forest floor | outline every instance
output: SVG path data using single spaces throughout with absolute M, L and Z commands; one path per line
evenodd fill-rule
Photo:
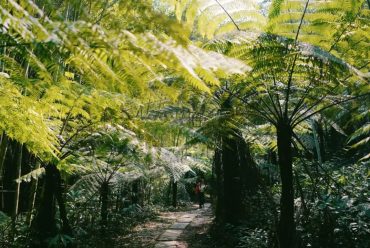
M 197 205 L 193 205 L 179 211 L 168 211 L 159 213 L 157 217 L 137 226 L 128 234 L 120 237 L 115 242 L 118 248 L 119 247 L 141 248 L 139 247 L 154 248 L 208 248 L 215 247 L 212 243 L 211 237 L 209 235 L 209 229 L 212 223 L 213 217 L 210 206 L 210 204 L 207 204 L 203 209 L 199 209 Z

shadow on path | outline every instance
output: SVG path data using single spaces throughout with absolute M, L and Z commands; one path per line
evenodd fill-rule
M 156 238 L 157 242 L 154 248 L 178 248 L 205 247 L 201 244 L 197 245 L 197 236 L 203 236 L 201 240 L 204 240 L 204 235 L 206 235 L 213 218 L 210 207 L 210 204 L 205 204 L 204 208 L 200 209 L 192 210 L 182 213 L 184 214 L 179 215 L 175 222 L 169 227 L 161 234 Z

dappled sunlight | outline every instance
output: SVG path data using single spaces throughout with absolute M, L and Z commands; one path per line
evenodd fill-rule
M 55 0 L 0 0 L 0 248 L 107 248 L 124 247 L 170 248 L 287 248 L 320 247 L 370 248 L 370 205 L 369 200 L 370 164 L 370 69 L 370 0 Z

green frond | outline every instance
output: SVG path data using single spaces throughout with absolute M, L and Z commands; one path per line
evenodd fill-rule
M 57 143 L 56 139 L 49 125 L 49 122 L 40 110 L 44 109 L 43 102 L 36 102 L 31 98 L 22 95 L 18 87 L 15 86 L 10 80 L 0 76 L 0 97 L 2 104 L 1 103 L 0 120 L 1 118 L 0 129 L 6 133 L 11 138 L 16 140 L 21 143 L 24 143 L 32 152 L 41 157 L 46 158 L 51 155 L 56 156 L 57 150 L 55 146 Z
M 29 182 L 33 179 L 35 179 L 35 180 L 42 177 L 45 173 L 45 168 L 43 167 L 36 169 L 24 175 L 17 179 L 16 180 L 17 183 L 25 182 Z
M 233 22 L 234 21 L 239 28 L 245 30 L 249 29 L 254 30 L 260 29 L 265 21 L 265 18 L 262 14 L 258 1 L 244 0 L 233 1 L 219 0 L 218 2 L 213 0 L 197 0 L 163 1 L 158 0 L 167 4 L 169 10 L 174 12 L 179 20 L 180 20 L 186 25 L 192 28 L 194 34 L 210 39 L 217 35 L 223 34 L 238 29 Z

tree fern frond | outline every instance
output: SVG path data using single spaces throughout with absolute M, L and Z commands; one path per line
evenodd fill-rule
M 17 183 L 25 182 L 29 182 L 33 179 L 37 179 L 41 177 L 45 174 L 45 168 L 43 167 L 36 169 L 24 175 L 17 179 L 16 180 Z
M 216 1 L 212 0 L 194 0 L 168 1 L 164 0 L 158 2 L 163 2 L 167 4 L 168 8 L 173 10 L 179 20 L 191 27 L 196 35 L 200 35 L 209 39 L 214 37 L 215 34 L 222 34 L 234 30 L 251 28 L 253 31 L 260 28 L 265 19 L 260 10 L 260 7 L 258 1 L 254 1 L 239 0 L 237 1 L 221 0 Z M 253 22 L 256 25 L 252 25 Z

